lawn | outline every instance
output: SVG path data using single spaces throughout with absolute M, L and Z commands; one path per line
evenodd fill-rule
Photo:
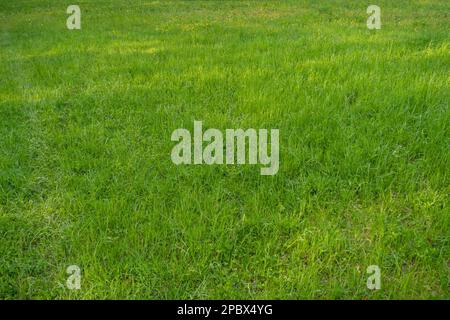
M 450 233 L 450 123 L 449 98 L 450 71 L 449 2 L 444 0 L 412 1 L 237 1 L 93 1 L 0 0 L 0 299 L 415 299 L 449 299 Z M 171 133 L 178 128 L 193 129 L 194 120 L 203 122 L 203 128 L 279 129 L 280 165 L 277 175 L 263 176 L 255 165 L 175 165 L 171 159 Z M 373 3 L 381 7 L 381 30 L 368 30 L 366 8 Z M 72 3 L 81 8 L 81 30 L 66 29 L 67 8 Z M 66 284 L 69 265 L 78 265 L 81 271 L 81 290 L 70 290 Z M 380 266 L 381 290 L 369 290 L 366 285 L 369 265 Z

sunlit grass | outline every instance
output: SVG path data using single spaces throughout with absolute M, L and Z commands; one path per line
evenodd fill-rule
M 0 240 L 0 298 L 130 298 L 148 299 L 181 298 L 370 298 L 448 298 L 449 228 L 449 70 L 448 3 L 444 1 L 378 1 L 382 11 L 382 30 L 371 31 L 366 28 L 366 6 L 357 1 L 141 1 L 131 5 L 126 1 L 78 1 L 82 12 L 82 31 L 66 30 L 66 4 L 49 1 L 1 1 L 0 6 Z M 195 119 L 203 122 L 205 128 L 276 128 L 280 130 L 280 171 L 274 177 L 260 176 L 256 166 L 175 166 L 170 160 L 172 130 L 192 127 Z M 82 290 L 72 291 L 65 288 L 67 266 L 75 264 L 82 268 Z M 382 290 L 372 292 L 366 288 L 366 267 L 379 264 L 382 274 Z

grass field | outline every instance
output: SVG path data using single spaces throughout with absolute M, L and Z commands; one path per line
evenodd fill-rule
M 368 30 L 366 8 L 372 2 L 356 1 L 135 1 L 14 1 L 0 0 L 0 299 L 170 299 L 326 299 L 449 299 L 450 233 L 450 190 L 449 31 L 450 3 L 444 0 L 412 1 L 375 1 L 381 8 L 382 30 Z M 194 120 L 203 121 L 204 128 L 278 128 L 280 132 L 280 171 L 274 176 L 260 176 L 259 167 L 247 165 L 173 165 L 171 133 L 178 128 L 192 128 Z M 66 29 L 66 7 L 77 3 L 81 9 L 81 30 Z M 366 286 L 368 265 L 380 266 L 382 289 L 370 291 Z M 69 290 L 66 286 L 68 265 L 81 267 L 81 290 Z

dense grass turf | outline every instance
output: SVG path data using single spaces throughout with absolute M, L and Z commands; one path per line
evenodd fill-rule
M 370 4 L 363 1 L 136 1 L 76 1 L 82 12 L 82 31 L 68 31 L 66 8 L 73 1 L 0 1 L 0 298 L 358 298 L 449 298 L 449 146 L 449 1 L 375 1 L 382 8 L 382 30 L 368 30 L 366 8 Z M 193 127 L 193 120 L 202 120 L 205 128 L 279 128 L 281 168 L 276 176 L 260 176 L 258 166 L 175 166 L 170 159 L 172 130 Z M 82 268 L 82 290 L 72 291 L 65 288 L 67 266 L 74 264 Z M 371 291 L 366 288 L 366 267 L 379 264 L 382 274 L 382 290 Z

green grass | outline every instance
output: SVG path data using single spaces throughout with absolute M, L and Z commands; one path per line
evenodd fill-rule
M 449 199 L 450 191 L 449 26 L 449 1 L 376 1 L 382 11 L 382 30 L 368 30 L 366 25 L 368 1 L 139 1 L 131 5 L 124 1 L 14 1 L 0 0 L 0 299 L 79 299 L 258 298 L 449 299 L 450 228 Z M 280 132 L 280 170 L 276 176 L 260 176 L 258 166 L 175 166 L 170 159 L 172 130 L 193 127 L 194 120 L 203 121 L 204 128 L 278 128 Z M 382 290 L 371 291 L 366 288 L 366 267 L 375 264 L 381 267 Z M 82 268 L 81 291 L 65 289 L 67 266 L 74 264 Z M 68 31 L 66 25 L 68 4 L 81 6 L 82 30 Z

